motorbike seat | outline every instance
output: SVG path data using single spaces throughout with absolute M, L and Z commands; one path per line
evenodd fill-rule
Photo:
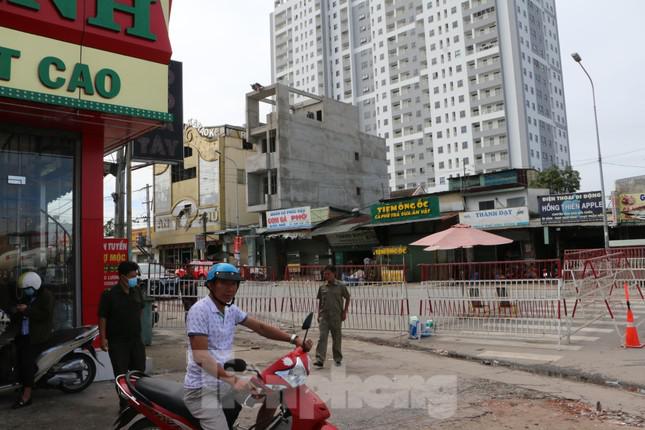
M 185 405 L 183 398 L 184 396 L 184 388 L 182 384 L 172 381 L 150 377 L 143 377 L 136 382 L 135 389 L 149 400 L 161 406 L 171 412 L 187 419 L 199 429 L 199 420 L 192 416 L 192 415 Z

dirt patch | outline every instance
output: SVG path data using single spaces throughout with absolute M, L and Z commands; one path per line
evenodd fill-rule
M 461 429 L 491 428 L 502 429 L 524 429 L 549 430 L 554 429 L 565 430 L 588 429 L 632 429 L 643 428 L 643 420 L 639 418 L 634 418 L 614 412 L 597 411 L 595 407 L 580 402 L 558 399 L 521 399 L 517 400 L 501 399 L 483 401 L 480 405 L 482 411 L 478 416 L 457 418 L 452 424 L 458 423 Z M 444 429 L 444 423 L 440 423 L 437 429 Z

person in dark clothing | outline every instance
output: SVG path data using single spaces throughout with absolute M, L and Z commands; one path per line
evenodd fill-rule
M 316 360 L 314 364 L 317 368 L 323 368 L 326 357 L 329 332 L 331 334 L 333 343 L 332 348 L 333 358 L 337 367 L 342 364 L 342 323 L 347 319 L 350 301 L 350 295 L 346 285 L 336 279 L 336 268 L 330 265 L 324 268 L 323 275 L 326 283 L 320 286 L 317 295 L 317 299 L 319 303 L 319 313 L 318 318 L 320 335 L 316 351 Z
M 138 284 L 138 265 L 133 262 L 127 261 L 121 263 L 118 268 L 119 278 L 118 284 L 104 291 L 101 297 L 99 308 L 99 327 L 101 342 L 101 349 L 109 353 L 115 377 L 131 370 L 144 371 L 146 358 L 145 349 L 141 336 L 141 315 L 144 304 L 142 291 Z M 127 406 L 127 402 L 120 398 L 121 409 Z
M 16 306 L 13 322 L 18 325 L 18 333 L 15 340 L 18 362 L 18 374 L 19 380 L 23 387 L 21 395 L 17 398 L 13 406 L 14 409 L 29 406 L 32 402 L 32 390 L 34 383 L 34 377 L 37 370 L 36 361 L 39 353 L 44 349 L 44 345 L 51 336 L 53 329 L 53 316 L 54 302 L 52 293 L 41 287 L 42 281 L 39 275 L 34 272 L 26 272 L 20 276 L 17 283 L 19 295 L 19 302 Z

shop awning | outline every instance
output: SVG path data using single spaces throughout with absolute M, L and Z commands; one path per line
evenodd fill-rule
M 307 240 L 312 238 L 312 234 L 310 230 L 303 230 L 299 231 L 284 231 L 265 234 L 267 239 L 278 238 L 294 240 L 302 239 Z
M 322 224 L 312 232 L 312 236 L 333 235 L 348 233 L 357 229 L 362 226 L 370 223 L 370 215 L 359 215 L 357 216 L 342 217 L 340 218 L 332 219 Z

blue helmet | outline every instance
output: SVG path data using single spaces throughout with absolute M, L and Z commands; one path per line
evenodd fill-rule
M 239 283 L 242 279 L 238 268 L 231 264 L 227 263 L 218 263 L 211 268 L 208 273 L 206 281 L 208 282 L 212 281 L 221 280 L 225 280 L 236 281 Z

